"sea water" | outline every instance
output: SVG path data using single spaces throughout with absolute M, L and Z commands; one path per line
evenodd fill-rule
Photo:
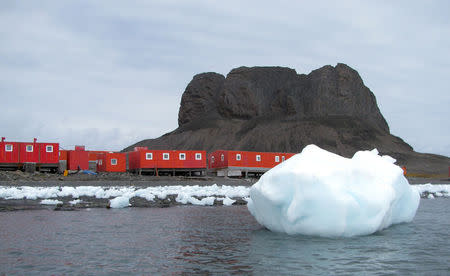
M 416 216 L 412 223 L 395 225 L 373 235 L 335 239 L 273 233 L 260 226 L 249 213 L 246 206 L 231 206 L 211 207 L 185 206 L 166 208 L 129 208 L 116 210 L 96 209 L 73 211 L 58 211 L 42 210 L 7 212 L 0 213 L 0 274 L 38 275 L 65 274 L 101 275 L 148 274 L 230 274 L 235 273 L 264 275 L 279 274 L 318 275 L 346 275 L 350 274 L 379 275 L 391 274 L 398 275 L 420 274 L 429 275 L 450 275 L 450 198 L 435 199 L 422 199 Z

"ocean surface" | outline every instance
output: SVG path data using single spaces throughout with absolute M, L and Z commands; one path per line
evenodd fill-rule
M 60 211 L 42 210 L 7 212 L 0 213 L 0 275 L 81 275 L 125 275 L 134 274 L 167 275 L 188 274 L 327 275 L 450 275 L 450 198 L 422 199 L 416 217 L 412 223 L 396 225 L 370 236 L 335 239 L 301 236 L 290 236 L 271 232 L 261 227 L 248 212 L 246 206 L 232 206 L 210 207 L 186 206 L 166 208 L 129 208 L 113 210 L 97 209 L 74 211 Z

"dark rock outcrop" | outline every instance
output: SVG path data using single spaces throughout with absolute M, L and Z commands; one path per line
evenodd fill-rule
M 309 75 L 298 74 L 292 69 L 280 67 L 241 67 L 234 69 L 225 77 L 216 73 L 205 73 L 196 75 L 188 85 L 182 97 L 177 129 L 158 138 L 141 141 L 124 150 L 131 150 L 136 146 L 147 146 L 154 149 L 201 149 L 209 151 L 220 149 L 229 149 L 259 151 L 299 152 L 308 144 L 315 144 L 332 152 L 349 157 L 359 150 L 378 148 L 381 153 L 390 155 L 397 159 L 399 164 L 407 166 L 414 171 L 422 173 L 442 173 L 447 172 L 450 161 L 447 157 L 417 153 L 401 139 L 390 134 L 388 125 L 378 108 L 374 94 L 364 84 L 357 71 L 344 64 L 338 64 L 334 67 L 328 65 L 313 71 Z

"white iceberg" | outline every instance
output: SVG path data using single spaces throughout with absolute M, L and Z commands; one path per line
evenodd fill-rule
M 359 151 L 351 159 L 342 157 L 324 150 L 314 145 L 308 145 L 303 151 L 265 173 L 250 189 L 250 199 L 248 203 L 248 209 L 258 222 L 270 230 L 290 234 L 300 234 L 333 237 L 364 235 L 370 234 L 385 228 L 393 224 L 412 221 L 418 208 L 420 198 L 418 190 L 411 187 L 403 175 L 403 171 L 400 167 L 393 164 L 395 160 L 388 156 L 379 156 L 377 150 L 369 151 Z

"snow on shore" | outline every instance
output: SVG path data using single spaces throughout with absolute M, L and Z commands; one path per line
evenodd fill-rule
M 60 187 L 31 187 L 27 186 L 15 187 L 10 187 L 0 186 L 0 199 L 31 199 L 31 200 L 56 198 L 63 197 L 71 197 L 76 199 L 83 196 L 107 199 L 111 198 L 110 203 L 111 208 L 121 208 L 129 206 L 129 200 L 133 197 L 140 197 L 153 202 L 154 198 L 164 199 L 169 195 L 176 195 L 176 201 L 182 204 L 205 205 L 213 205 L 215 200 L 223 201 L 223 205 L 232 205 L 235 201 L 230 198 L 239 198 L 246 199 L 249 195 L 249 187 L 241 186 L 218 186 L 216 184 L 209 186 L 165 186 L 141 188 L 131 187 L 111 187 L 89 186 L 70 187 L 66 186 Z
M 449 197 L 450 195 L 450 185 L 430 184 L 425 184 L 421 185 L 413 185 L 412 187 L 418 191 L 421 195 L 423 197 L 431 198 L 438 197 Z M 433 197 L 428 197 L 431 195 Z
M 41 201 L 40 204 L 47 205 L 53 205 L 62 204 L 63 202 L 58 200 L 50 199 L 45 199 Z
M 72 205 L 82 202 L 79 198 L 83 196 L 90 197 L 109 199 L 113 200 L 118 197 L 125 197 L 121 204 L 111 204 L 111 207 L 129 207 L 129 198 L 136 197 L 140 197 L 152 201 L 156 198 L 164 199 L 169 195 L 177 195 L 177 201 L 182 204 L 205 205 L 212 205 L 214 201 L 206 198 L 211 197 L 219 201 L 223 201 L 223 205 L 231 205 L 236 201 L 231 198 L 248 199 L 250 187 L 242 186 L 221 186 L 213 185 L 211 186 L 166 186 L 142 188 L 120 186 L 116 187 L 85 186 L 71 187 L 66 186 L 40 187 L 18 186 L 19 187 L 0 186 L 0 199 L 10 200 L 15 199 L 29 199 L 33 200 L 42 199 L 52 199 L 64 197 L 71 197 L 75 200 L 68 202 Z M 434 197 L 450 197 L 450 185 L 444 185 L 425 184 L 411 186 L 427 199 L 430 194 Z M 202 196 L 203 199 L 199 200 Z

